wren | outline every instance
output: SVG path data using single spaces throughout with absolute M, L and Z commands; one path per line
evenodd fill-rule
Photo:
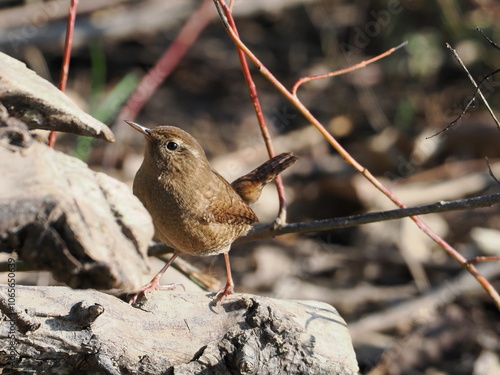
M 130 300 L 130 304 L 135 304 L 140 296 L 159 289 L 174 289 L 176 284 L 159 285 L 160 278 L 177 256 L 183 253 L 198 256 L 224 254 L 227 275 L 226 286 L 217 293 L 218 303 L 234 291 L 234 287 L 228 253 L 233 242 L 238 238 L 246 234 L 259 219 L 249 205 L 257 200 L 263 187 L 280 173 L 297 161 L 298 157 L 290 153 L 284 153 L 272 158 L 248 174 L 236 180 L 231 184 L 211 167 L 201 146 L 194 137 L 179 128 L 171 126 L 159 126 L 152 130 L 130 121 L 125 122 L 143 134 L 147 140 L 143 162 L 134 179 L 133 192 L 141 201 L 152 217 L 157 239 L 174 249 L 173 255 L 153 279 L 139 290 Z

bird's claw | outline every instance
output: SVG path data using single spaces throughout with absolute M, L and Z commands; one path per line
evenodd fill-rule
M 226 284 L 225 287 L 218 291 L 214 299 L 216 301 L 216 305 L 219 306 L 226 297 L 234 293 L 234 285 L 232 284 Z
M 160 285 L 158 280 L 154 279 L 142 287 L 138 291 L 129 301 L 129 305 L 135 305 L 141 296 L 146 297 L 150 293 L 159 290 L 174 290 L 177 285 L 181 285 L 185 289 L 183 284 L 179 283 L 175 283 L 167 284 Z

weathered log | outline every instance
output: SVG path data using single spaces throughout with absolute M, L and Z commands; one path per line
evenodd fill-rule
M 0 326 L 0 364 L 3 368 L 26 372 L 33 371 L 62 375 L 69 374 L 219 374 L 355 374 L 358 369 L 349 334 L 345 322 L 335 309 L 327 304 L 313 301 L 289 301 L 242 294 L 231 295 L 219 307 L 212 305 L 213 296 L 202 293 L 155 292 L 141 308 L 133 307 L 115 297 L 94 291 L 78 291 L 63 287 L 32 287 L 18 286 L 15 291 L 15 306 L 27 314 L 17 320 L 17 326 L 34 327 L 24 335 L 16 327 L 9 338 L 10 322 L 4 321 Z M 0 290 L 6 293 L 4 285 Z
M 0 187 L 0 251 L 9 252 L 16 251 L 20 258 L 36 269 L 49 269 L 56 279 L 76 288 L 92 287 L 99 289 L 119 288 L 126 291 L 135 289 L 141 285 L 143 275 L 147 270 L 147 248 L 154 231 L 150 215 L 126 185 L 104 174 L 91 171 L 84 162 L 54 150 L 42 143 L 33 140 L 25 125 L 17 119 L 9 118 L 5 110 L 0 107 L 0 168 L 2 172 Z
M 7 109 L 10 115 L 26 123 L 30 129 L 45 129 L 98 138 L 113 142 L 114 136 L 110 129 L 104 124 L 83 111 L 68 97 L 62 92 L 49 82 L 40 77 L 33 71 L 29 69 L 21 62 L 5 54 L 0 52 L 0 100 Z

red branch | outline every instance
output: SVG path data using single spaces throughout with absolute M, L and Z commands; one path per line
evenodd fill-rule
M 467 260 L 468 265 L 469 264 L 482 262 L 491 261 L 496 261 L 500 260 L 500 256 L 478 256 Z
M 296 96 L 297 89 L 304 83 L 312 81 L 331 77 L 344 74 L 364 67 L 387 56 L 391 54 L 397 50 L 407 45 L 407 41 L 397 46 L 392 48 L 385 52 L 368 60 L 363 61 L 350 67 L 331 72 L 326 73 L 318 75 L 310 76 L 301 78 L 296 82 L 292 88 L 291 93 Z
M 117 117 L 117 122 L 121 122 L 126 119 L 129 120 L 134 120 L 147 101 L 149 100 L 163 82 L 171 73 L 185 54 L 197 39 L 199 35 L 212 19 L 214 15 L 210 0 L 204 0 L 183 26 L 176 38 L 153 67 L 143 78 L 129 98 L 127 102 L 120 112 Z
M 230 21 L 232 17 L 223 0 L 214 0 L 214 1 L 226 30 L 230 37 L 236 45 L 257 67 L 260 73 L 274 85 L 282 95 L 288 99 L 297 109 L 325 138 L 336 150 L 355 170 L 366 178 L 370 183 L 384 194 L 394 203 L 401 208 L 406 208 L 402 201 L 385 186 L 362 165 L 349 154 L 343 147 L 328 131 L 297 97 L 282 84 L 264 65 L 241 40 L 230 25 Z M 434 232 L 417 216 L 411 216 L 411 218 L 419 228 L 441 247 L 463 267 L 473 275 L 494 301 L 500 311 L 500 296 L 491 284 L 480 274 L 475 266 L 468 263 L 466 259 L 448 243 Z
M 76 12 L 79 0 L 72 0 L 69 8 L 69 12 L 67 24 L 67 28 L 65 42 L 63 61 L 61 69 L 61 73 L 59 85 L 59 89 L 64 92 L 66 88 L 72 47 L 72 43 L 74 28 L 76 17 Z M 49 142 L 48 140 L 49 147 L 54 147 L 56 138 L 56 131 L 51 131 L 49 135 Z
M 245 54 L 239 47 L 237 50 L 244 77 L 248 87 L 251 101 L 252 101 L 261 132 L 264 141 L 270 158 L 274 157 L 276 154 L 272 142 L 270 133 L 265 121 L 262 110 L 256 87 L 251 74 Z M 278 175 L 275 180 L 278 193 L 279 203 L 279 212 L 276 221 L 278 225 L 286 223 L 286 199 L 284 185 L 281 176 Z M 234 30 L 235 34 L 239 36 L 233 17 L 228 18 L 230 27 Z M 233 0 L 227 8 L 225 4 L 223 6 L 226 13 L 231 14 L 231 10 L 233 5 Z

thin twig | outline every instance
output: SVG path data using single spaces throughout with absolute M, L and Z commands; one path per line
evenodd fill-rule
M 197 9 L 192 13 L 179 32 L 174 40 L 168 47 L 160 58 L 141 80 L 117 115 L 115 122 L 116 131 L 115 136 L 118 144 L 123 135 L 122 125 L 124 120 L 134 120 L 147 102 L 178 65 L 182 58 L 189 50 L 196 41 L 201 33 L 214 17 L 214 13 L 211 4 L 210 0 L 204 0 Z M 106 148 L 102 164 L 106 167 L 114 165 L 117 157 L 117 147 Z
M 445 128 L 430 136 L 426 137 L 426 139 L 429 139 L 437 136 L 447 131 L 454 126 L 457 122 L 463 118 L 463 117 L 467 112 L 471 105 L 475 102 L 476 98 L 476 96 L 478 93 L 482 84 L 487 80 L 496 74 L 500 72 L 500 69 L 496 69 L 495 71 L 489 73 L 485 76 L 477 83 L 478 87 L 475 90 L 473 94 L 471 99 L 468 102 L 465 107 L 457 118 L 454 120 L 447 126 Z
M 243 241 L 252 241 L 258 239 L 267 238 L 290 233 L 302 233 L 320 231 L 326 231 L 335 229 L 352 227 L 360 225 L 384 221 L 393 220 L 419 215 L 470 209 L 485 207 L 489 207 L 500 203 L 500 193 L 471 198 L 449 201 L 443 201 L 432 204 L 399 209 L 355 215 L 332 219 L 287 224 L 281 228 L 274 229 L 271 225 L 264 225 L 258 226 L 246 236 L 240 239 Z
M 419 215 L 470 209 L 489 207 L 500 203 L 500 193 L 489 195 L 450 201 L 443 201 L 431 204 L 400 209 L 356 215 L 332 219 L 295 223 L 289 223 L 277 228 L 272 224 L 258 225 L 249 233 L 244 237 L 237 240 L 236 243 L 265 239 L 287 234 L 326 231 L 357 226 L 364 224 L 400 219 L 414 215 Z M 215 289 L 216 280 L 205 275 L 200 271 L 177 257 L 172 266 L 192 279 L 201 281 L 202 287 L 209 289 Z M 153 243 L 148 250 L 148 256 L 154 256 L 158 257 L 173 252 L 173 249 L 161 243 Z M 23 261 L 17 261 L 16 266 L 18 271 L 32 271 L 35 269 Z M 9 268 L 9 262 L 0 262 L 0 272 L 7 272 Z M 474 259 L 467 260 L 467 263 L 497 259 L 474 260 Z M 482 257 L 485 258 L 495 258 L 493 257 Z
M 384 221 L 400 219 L 412 216 L 461 210 L 466 210 L 493 206 L 500 203 L 500 193 L 489 195 L 450 201 L 443 201 L 431 204 L 387 211 L 375 212 L 332 219 L 294 223 L 289 223 L 277 228 L 272 224 L 255 225 L 254 229 L 245 236 L 237 240 L 236 243 L 265 239 L 287 234 L 317 232 L 351 227 Z M 151 245 L 148 251 L 148 256 L 156 256 L 174 251 L 161 243 Z
M 500 260 L 500 256 L 478 256 L 467 260 L 467 263 L 472 264 L 472 263 L 476 263 L 490 261 L 496 261 Z
M 251 75 L 246 56 L 241 49 L 237 48 L 237 51 L 244 77 L 248 87 L 251 99 L 258 122 L 264 142 L 265 143 L 270 159 L 276 155 L 271 138 L 271 136 L 265 120 L 255 84 Z M 279 211 L 277 216 L 276 223 L 280 226 L 286 223 L 286 198 L 284 186 L 281 176 L 278 175 L 275 179 L 279 202 Z M 231 11 L 234 2 L 230 2 L 229 8 L 222 2 L 224 11 L 227 16 L 229 25 L 232 28 L 236 35 L 239 35 L 236 25 L 232 16 Z
M 71 58 L 72 44 L 75 23 L 76 17 L 76 13 L 79 1 L 80 0 L 71 0 L 69 11 L 67 26 L 67 30 L 65 40 L 65 46 L 64 51 L 63 62 L 61 72 L 59 85 L 59 89 L 64 92 L 66 88 L 69 70 L 70 58 Z
M 332 77 L 340 75 L 357 70 L 364 67 L 389 55 L 401 48 L 407 45 L 407 40 L 399 45 L 390 49 L 383 53 L 368 60 L 363 61 L 350 67 L 331 72 L 326 73 L 312 76 L 304 77 L 300 78 L 294 85 L 291 90 L 291 93 L 296 96 L 297 91 L 300 85 L 304 83 L 316 80 Z
M 184 275 L 201 288 L 207 291 L 218 291 L 220 288 L 220 282 L 219 280 L 204 272 L 199 269 L 183 259 L 179 257 L 177 257 L 172 264 L 171 266 Z M 166 262 L 169 260 L 164 257 L 158 257 L 162 260 Z
M 467 73 L 473 84 L 477 87 L 471 99 L 466 106 L 459 116 L 447 126 L 447 127 L 433 135 L 426 138 L 431 138 L 436 136 L 448 130 L 452 127 L 464 116 L 468 109 L 473 103 L 475 100 L 476 94 L 480 91 L 480 87 L 483 82 L 500 71 L 500 69 L 495 70 L 482 78 L 477 85 L 474 80 L 471 76 L 463 63 L 454 49 L 453 50 L 448 43 L 447 46 L 452 52 L 454 56 Z M 495 43 L 487 36 L 484 33 L 480 28 L 476 28 L 490 44 L 495 48 L 500 50 L 500 47 Z M 490 111 L 494 120 L 499 128 L 500 129 L 498 121 L 492 112 L 483 96 L 483 100 L 485 101 L 486 105 Z
M 488 41 L 490 45 L 492 45 L 495 49 L 500 50 L 500 46 L 498 45 L 490 38 L 478 27 L 475 29 L 480 32 L 484 38 Z
M 394 203 L 401 208 L 407 208 L 397 197 L 363 166 L 348 153 L 342 146 L 311 113 L 300 100 L 287 89 L 284 86 L 264 65 L 250 50 L 241 40 L 228 25 L 227 17 L 223 10 L 223 0 L 214 0 L 216 6 L 221 16 L 227 32 L 233 41 L 247 56 L 257 67 L 262 75 L 272 83 L 297 109 L 325 138 L 336 150 L 353 168 L 367 179 L 370 183 L 384 194 Z M 409 217 L 415 222 L 417 226 L 474 276 L 495 302 L 496 306 L 500 311 L 500 296 L 490 283 L 484 277 L 479 274 L 477 270 L 473 265 L 467 264 L 467 260 L 456 250 L 428 227 L 421 219 L 416 216 Z
M 500 184 L 500 182 L 494 174 L 493 169 L 492 171 L 491 165 L 489 161 L 488 157 L 485 157 L 485 158 L 487 165 L 490 176 L 497 184 Z
M 465 107 L 457 118 L 451 122 L 443 129 L 431 135 L 426 137 L 426 139 L 430 139 L 435 137 L 441 134 L 446 132 L 450 129 L 459 121 L 460 121 L 467 112 L 470 107 L 475 101 L 475 93 L 470 100 L 468 102 Z
M 452 53 L 455 58 L 459 63 L 466 73 L 470 80 L 477 90 L 480 96 L 487 108 L 487 109 L 494 120 L 496 124 L 498 129 L 500 130 L 500 123 L 496 117 L 490 106 L 479 87 L 463 62 L 459 56 L 455 49 L 453 49 L 447 42 L 446 44 L 447 48 L 451 50 Z
M 190 17 L 184 25 L 175 39 L 156 63 L 143 78 L 129 98 L 124 106 L 118 114 L 116 123 L 121 123 L 125 120 L 134 120 L 140 111 L 164 81 L 172 72 L 186 53 L 191 47 L 205 28 L 213 18 L 213 13 L 210 0 L 204 0 L 201 4 Z
M 65 42 L 64 53 L 59 84 L 59 89 L 64 92 L 66 88 L 67 81 L 69 70 L 72 46 L 73 35 L 77 9 L 79 0 L 72 0 L 69 9 Z M 54 147 L 56 139 L 56 132 L 52 130 L 49 134 L 49 139 L 48 141 L 49 147 Z

